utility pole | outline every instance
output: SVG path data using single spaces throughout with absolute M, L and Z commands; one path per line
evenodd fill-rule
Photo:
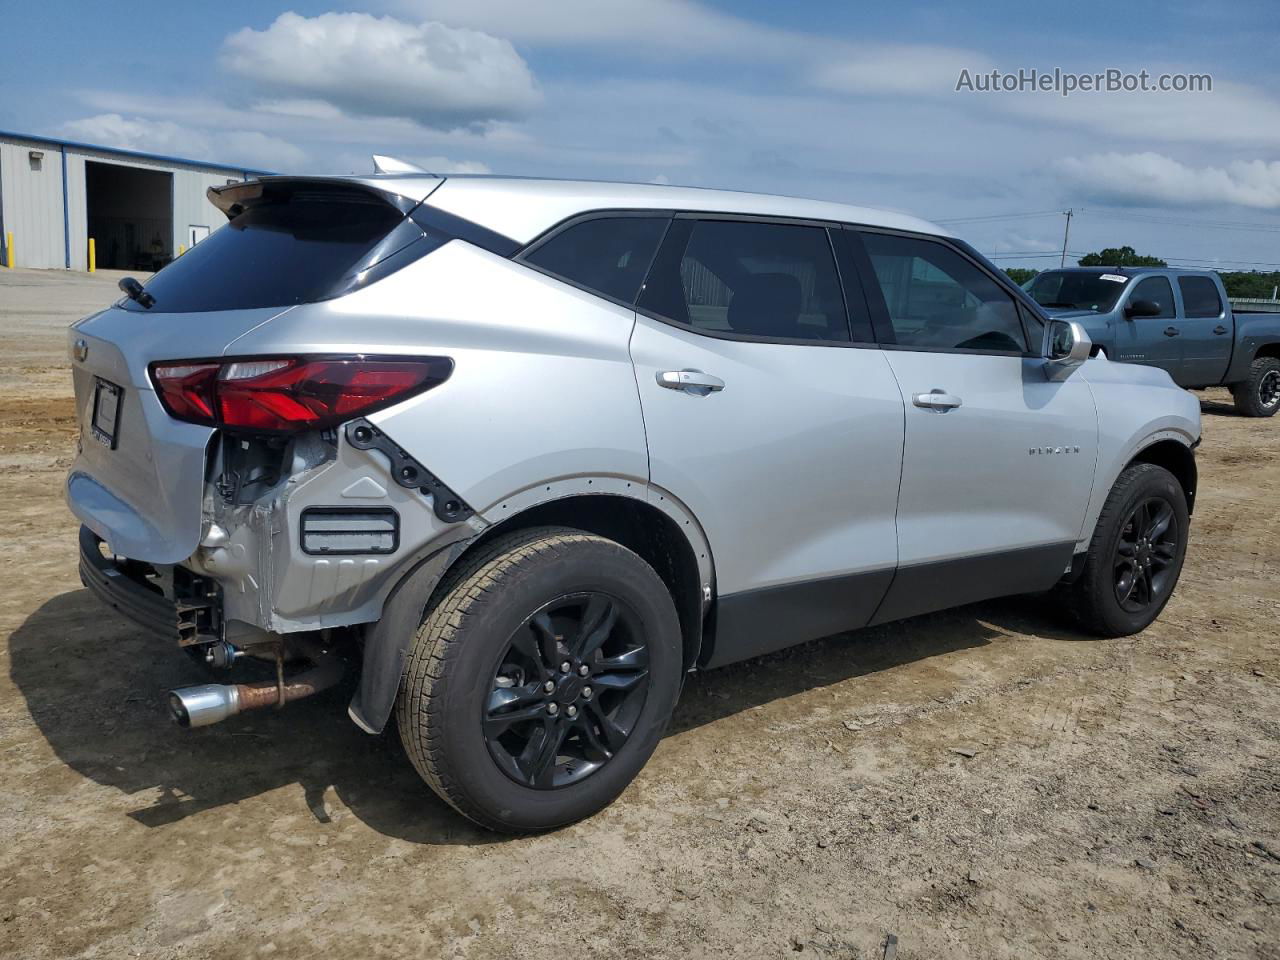
M 1061 261 L 1060 266 L 1065 268 L 1065 259 L 1067 254 L 1067 250 L 1071 218 L 1076 212 L 1073 208 L 1069 208 L 1062 213 L 1066 218 L 1066 223 L 1064 231 L 1064 236 Z

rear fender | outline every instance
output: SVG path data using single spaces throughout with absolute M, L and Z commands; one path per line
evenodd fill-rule
M 381 733 L 391 715 L 408 655 L 440 582 L 479 538 L 471 537 L 448 546 L 421 562 L 394 587 L 382 609 L 381 618 L 366 631 L 360 685 L 348 711 L 353 721 L 368 733 Z M 583 496 L 628 499 L 652 506 L 671 519 L 687 540 L 697 564 L 700 590 L 700 608 L 693 636 L 686 636 L 686 665 L 690 667 L 696 658 L 702 620 L 714 594 L 713 557 L 703 529 L 685 505 L 665 490 L 636 479 L 602 476 L 582 476 L 536 485 L 500 500 L 483 513 L 490 535 L 500 534 L 504 527 L 515 528 L 529 512 Z

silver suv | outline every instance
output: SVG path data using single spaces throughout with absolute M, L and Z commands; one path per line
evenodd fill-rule
M 562 826 L 607 806 L 645 765 L 673 711 L 684 673 L 754 657 L 818 637 L 992 597 L 1056 589 L 1087 629 L 1111 637 L 1144 629 L 1168 601 L 1182 567 L 1195 492 L 1199 405 L 1161 370 L 1095 358 L 1079 325 L 1047 320 L 1037 305 L 973 249 L 941 228 L 905 215 L 808 200 L 665 186 L 414 175 L 342 178 L 270 177 L 209 191 L 231 222 L 143 285 L 122 280 L 126 298 L 69 331 L 81 438 L 66 493 L 81 529 L 81 578 L 106 602 L 213 668 L 235 668 L 242 681 L 188 687 L 169 694 L 174 718 L 190 727 L 308 696 L 353 673 L 350 719 L 375 734 L 394 717 L 410 759 L 432 788 L 464 815 L 492 829 L 522 831 Z

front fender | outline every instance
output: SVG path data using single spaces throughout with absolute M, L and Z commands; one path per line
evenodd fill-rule
M 1176 386 L 1166 371 L 1155 367 L 1112 362 L 1103 358 L 1093 358 L 1083 366 L 1081 372 L 1093 394 L 1099 422 L 1099 448 L 1094 482 L 1077 552 L 1087 548 L 1104 503 L 1121 472 L 1145 450 L 1158 443 L 1171 440 L 1191 450 L 1198 442 L 1201 432 L 1199 400 L 1189 392 Z

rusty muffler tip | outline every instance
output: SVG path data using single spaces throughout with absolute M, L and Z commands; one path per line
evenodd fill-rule
M 176 689 L 168 693 L 168 704 L 172 718 L 180 727 L 198 727 L 211 725 L 241 712 L 239 693 L 236 685 L 207 684 Z

